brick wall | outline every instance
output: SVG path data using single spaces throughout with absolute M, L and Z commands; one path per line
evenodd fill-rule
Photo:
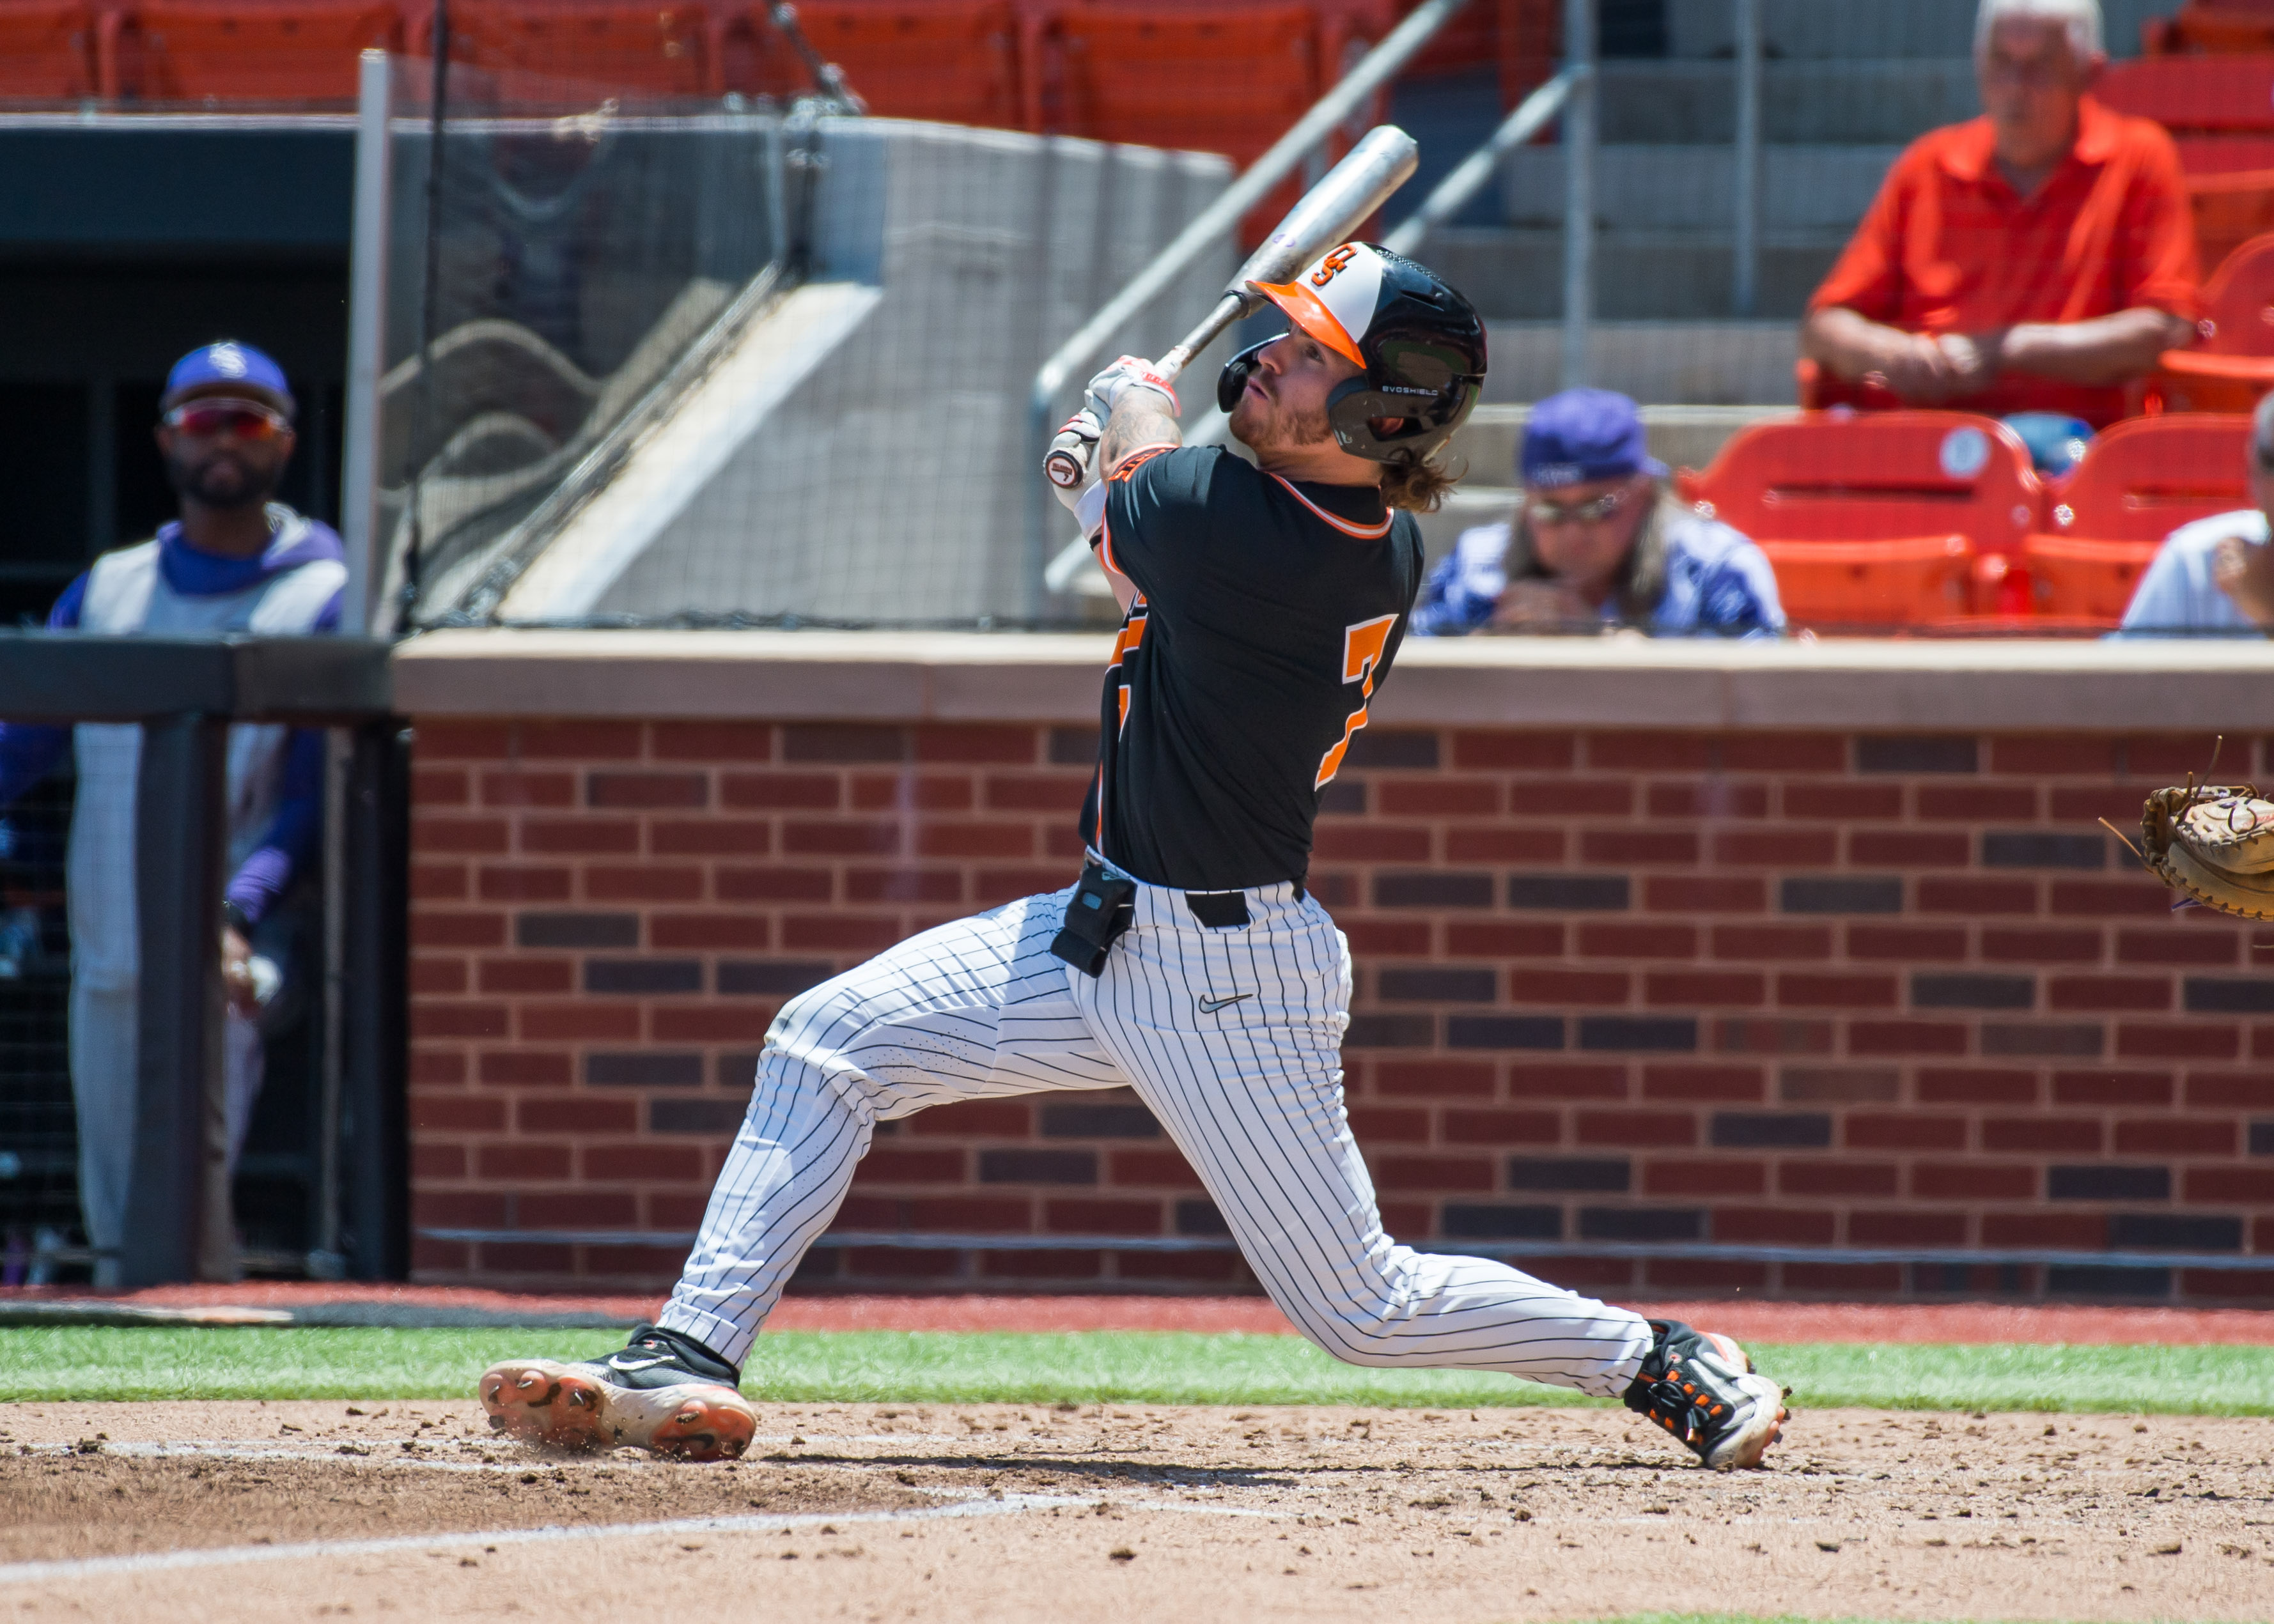
M 2093 819 L 2130 826 L 2143 793 L 2204 763 L 2209 738 L 1449 730 L 1362 733 L 1321 821 L 1312 883 L 1351 937 L 1359 986 L 1345 1057 L 1352 1116 L 1400 1238 L 2274 1254 L 2274 935 L 2196 910 L 2179 915 Z M 416 1226 L 501 1230 L 690 1230 L 743 1106 L 764 1031 L 785 996 L 924 927 L 1070 878 L 1091 736 L 1078 727 L 445 719 L 418 726 L 414 835 L 413 1101 Z M 840 1229 L 1019 1235 L 1208 1236 L 1217 1223 L 1183 1160 L 1128 1094 L 954 1106 L 887 1127 L 857 1178 Z M 2264 1270 L 1880 1265 L 1569 1257 L 1526 1266 L 1595 1289 L 1864 1296 L 1945 1290 L 2112 1293 L 2221 1302 L 2274 1297 L 2274 1255 Z M 1249 1279 L 1228 1254 L 817 1250 L 814 1282 L 1226 1289 Z M 561 1284 L 667 1281 L 679 1247 L 425 1239 L 415 1249 L 420 1278 Z M 2267 742 L 2227 740 L 2223 775 L 2274 771 Z

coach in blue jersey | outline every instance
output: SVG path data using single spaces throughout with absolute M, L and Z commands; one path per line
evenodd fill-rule
M 191 352 L 169 373 L 155 439 L 182 515 L 147 542 L 105 554 L 67 588 L 47 618 L 49 629 L 116 635 L 310 634 L 336 630 L 346 575 L 340 539 L 330 529 L 270 500 L 294 449 L 294 402 L 283 371 L 257 349 L 225 341 Z M 78 777 L 66 868 L 72 959 L 69 1049 L 79 1147 L 80 1202 L 101 1285 L 115 1282 L 134 1139 L 139 964 L 134 843 L 140 730 L 132 725 L 81 725 L 74 728 L 0 725 L 0 809 L 72 750 Z M 227 745 L 228 831 L 232 872 L 216 922 L 230 1002 L 225 1022 L 225 1126 L 232 1169 L 263 1074 L 250 935 L 312 849 L 320 822 L 322 735 L 267 724 L 231 726 Z
M 953 1100 L 1130 1086 L 1192 1162 L 1263 1288 L 1304 1335 L 1337 1357 L 1365 1365 L 1485 1369 L 1627 1400 L 1716 1467 L 1757 1464 L 1785 1418 L 1781 1395 L 1730 1342 L 1579 1297 L 1491 1260 L 1419 1252 L 1388 1237 L 1344 1107 L 1339 1051 L 1352 988 L 1347 943 L 1305 884 L 1316 809 L 1395 662 L 1422 572 L 1414 509 L 1434 506 L 1449 481 L 1435 456 L 1477 401 L 1486 365 L 1484 328 L 1467 302 L 1424 267 L 1367 244 L 1344 244 L 1287 284 L 1257 288 L 1291 318 L 1290 333 L 1233 357 L 1217 395 L 1254 464 L 1221 447 L 1182 447 L 1173 388 L 1144 361 L 1126 357 L 1092 380 L 1086 413 L 1101 481 L 1072 499 L 1127 611 L 1104 676 L 1099 756 L 1081 819 L 1090 858 L 1073 886 L 929 931 L 789 1002 L 768 1032 L 751 1106 L 715 1187 L 701 1234 L 667 1304 L 621 1351 L 586 1363 L 510 1359 L 484 1373 L 478 1391 L 496 1428 L 556 1443 L 633 1444 L 703 1459 L 741 1454 L 757 1426 L 737 1372 L 798 1259 L 833 1217 L 877 1123 Z

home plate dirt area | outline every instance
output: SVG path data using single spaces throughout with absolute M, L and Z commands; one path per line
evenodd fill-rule
M 557 1456 L 493 1439 L 472 1402 L 0 1405 L 0 1616 L 248 1620 L 387 1615 L 835 1619 L 1473 1620 L 1598 1617 L 1659 1610 L 1916 1619 L 2264 1619 L 2274 1588 L 2274 1422 L 2249 1419 L 1818 1411 L 1798 1415 L 1767 1470 L 1708 1474 L 1621 1410 L 1525 1409 L 1471 1411 L 956 1406 L 766 1406 L 752 1455 L 734 1465 L 683 1465 L 636 1455 Z

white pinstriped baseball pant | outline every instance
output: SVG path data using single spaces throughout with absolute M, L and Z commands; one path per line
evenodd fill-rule
M 1339 1051 L 1352 988 L 1346 943 L 1320 905 L 1284 884 L 1246 891 L 1248 926 L 1204 927 L 1178 891 L 1140 885 L 1133 922 L 1094 980 L 1049 953 L 1070 892 L 1033 897 L 925 932 L 791 1001 L 772 1025 L 749 1111 L 713 1191 L 699 1238 L 659 1323 L 695 1338 L 740 1366 L 804 1251 L 833 1219 L 877 1124 L 949 1101 L 1132 1086 L 1193 1165 L 1266 1291 L 1301 1333 L 1333 1357 L 1360 1365 L 1490 1369 L 1605 1396 L 1623 1393 L 1653 1341 L 1645 1320 L 1482 1259 L 1420 1253 L 1388 1237 L 1343 1105 Z

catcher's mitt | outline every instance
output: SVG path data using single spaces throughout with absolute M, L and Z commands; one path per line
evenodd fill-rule
M 2263 798 L 2255 786 L 2163 788 L 2148 797 L 2142 813 L 2144 861 L 2165 883 L 2194 901 L 2248 920 L 2274 921 L 2274 802 Z

